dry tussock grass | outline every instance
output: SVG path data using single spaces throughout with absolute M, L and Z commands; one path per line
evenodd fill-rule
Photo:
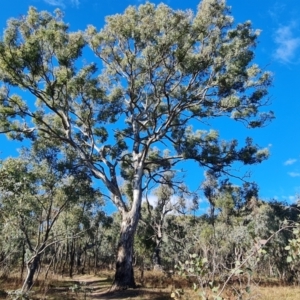
M 286 286 L 275 286 L 271 287 L 257 287 L 257 293 L 259 297 L 258 299 L 267 300 L 295 300 L 300 299 L 300 287 Z
M 163 300 L 170 299 L 171 292 L 177 289 L 184 289 L 184 295 L 180 298 L 183 300 L 200 300 L 199 292 L 194 292 L 191 288 L 192 284 L 192 280 L 183 278 L 176 275 L 158 271 L 145 271 L 142 275 L 137 269 L 135 272 L 136 282 L 139 288 L 135 290 L 130 290 L 119 293 L 107 293 L 113 280 L 114 271 L 103 270 L 96 275 L 76 275 L 72 278 L 57 276 L 52 276 L 45 282 L 42 280 L 43 276 L 41 275 L 39 280 L 35 283 L 34 288 L 37 299 L 83 299 L 83 297 L 70 292 L 69 288 L 73 283 L 84 282 L 93 289 L 92 293 L 88 295 L 86 299 L 123 299 L 146 300 L 150 299 L 157 300 Z M 281 286 L 265 282 L 260 286 L 255 286 L 251 288 L 251 294 L 245 294 L 243 299 L 264 300 L 295 300 L 300 299 L 300 287 L 286 286 Z M 4 281 L 0 281 L 0 290 L 12 290 L 20 288 L 22 283 L 18 276 L 12 276 Z M 233 285 L 230 285 L 222 295 L 226 300 L 235 300 L 239 298 L 234 293 Z M 4 299 L 0 293 L 0 299 Z
M 192 283 L 192 279 L 185 279 L 176 275 L 172 276 L 168 276 L 168 274 L 162 272 L 152 271 L 145 271 L 143 281 L 144 282 L 143 286 L 148 288 L 157 289 L 162 288 L 166 290 L 173 291 L 176 289 L 184 289 L 184 294 L 182 297 L 183 300 L 200 300 L 199 292 L 200 291 L 196 292 L 191 289 Z M 265 282 L 261 282 L 261 286 L 257 285 L 253 285 L 250 290 L 250 294 L 247 294 L 244 290 L 244 295 L 242 299 L 265 300 L 295 300 L 300 299 L 300 287 L 294 286 L 285 286 L 281 285 L 279 281 L 274 281 L 266 280 Z M 235 286 L 231 284 L 227 288 L 222 295 L 226 300 L 235 300 L 239 297 L 233 292 L 239 288 L 237 285 Z M 136 276 L 137 282 L 141 281 L 140 276 Z M 211 295 L 210 290 L 206 291 Z M 143 299 L 141 298 L 136 298 L 136 300 Z

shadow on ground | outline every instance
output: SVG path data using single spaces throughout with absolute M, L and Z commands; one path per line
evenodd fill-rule
M 92 294 L 92 299 L 105 299 L 116 300 L 127 299 L 146 300 L 150 299 L 157 300 L 164 300 L 173 299 L 170 297 L 170 293 L 169 291 L 161 290 L 157 290 L 142 288 L 137 288 L 139 289 L 130 290 L 132 289 L 121 291 L 117 291 L 111 292 L 108 290 L 104 291 L 100 291 Z

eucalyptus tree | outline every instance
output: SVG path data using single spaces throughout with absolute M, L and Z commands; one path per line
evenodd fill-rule
M 221 0 L 202 0 L 195 15 L 190 11 L 177 11 L 163 4 L 157 6 L 147 3 L 138 7 L 128 7 L 124 13 L 107 17 L 105 26 L 99 31 L 90 25 L 85 32 L 69 32 L 68 25 L 63 22 L 61 12 L 57 11 L 53 15 L 30 8 L 27 16 L 9 21 L 0 44 L 0 75 L 2 83 L 0 101 L 0 131 L 7 133 L 13 138 L 50 139 L 73 150 L 81 161 L 106 188 L 111 199 L 122 215 L 121 230 L 118 248 L 114 288 L 135 287 L 132 263 L 134 237 L 139 219 L 143 192 L 150 183 L 159 183 L 166 170 L 174 168 L 178 163 L 191 159 L 199 166 L 221 172 L 226 171 L 235 161 L 247 164 L 259 163 L 268 156 L 267 151 L 261 149 L 248 138 L 244 147 L 239 148 L 237 140 L 221 141 L 217 130 L 206 131 L 203 125 L 206 119 L 224 117 L 243 122 L 250 128 L 262 127 L 273 117 L 271 112 L 262 112 L 261 107 L 266 104 L 267 90 L 271 83 L 270 74 L 261 70 L 253 61 L 255 48 L 259 32 L 253 30 L 249 21 L 235 26 L 225 2 Z M 95 62 L 81 62 L 82 49 L 88 44 L 95 55 Z M 120 178 L 131 182 L 130 197 L 122 195 Z M 28 93 L 18 92 L 16 88 L 29 92 L 37 99 L 34 104 Z
M 214 225 L 215 217 L 215 209 L 222 216 L 224 221 L 229 221 L 230 214 L 236 215 L 240 215 L 240 211 L 246 209 L 251 206 L 251 201 L 257 202 L 258 192 L 258 188 L 256 184 L 244 181 L 241 186 L 235 185 L 230 182 L 228 177 L 221 178 L 221 174 L 208 170 L 210 171 L 205 172 L 205 180 L 203 181 L 201 186 L 205 197 L 206 197 L 210 205 L 210 214 L 211 224 Z
M 161 248 L 161 244 L 163 240 L 164 231 L 165 223 L 165 219 L 168 213 L 172 212 L 173 208 L 172 202 L 172 198 L 174 191 L 168 185 L 164 184 L 159 186 L 155 193 L 157 197 L 157 201 L 153 210 L 153 214 L 149 209 L 152 219 L 152 224 L 155 234 L 155 247 L 153 253 L 152 259 L 153 261 L 154 269 L 160 270 L 162 268 L 161 263 L 161 254 L 160 256 Z
M 22 288 L 23 293 L 30 290 L 33 284 L 34 276 L 39 267 L 42 255 L 50 246 L 59 242 L 62 236 L 58 236 L 53 235 L 53 229 L 62 212 L 76 204 L 81 200 L 86 201 L 90 199 L 96 199 L 99 194 L 91 186 L 91 180 L 87 173 L 77 168 L 76 171 L 70 169 L 70 163 L 58 157 L 60 152 L 50 147 L 37 153 L 34 151 L 23 151 L 19 158 L 8 158 L 4 160 L 0 167 L 0 175 L 2 179 L 0 185 L 0 213 L 5 222 L 6 226 L 16 230 L 25 242 L 25 259 L 27 270 L 27 275 Z
M 158 270 L 162 270 L 161 257 L 162 244 L 164 243 L 167 224 L 166 219 L 169 214 L 183 214 L 189 209 L 187 201 L 189 199 L 195 203 L 197 200 L 196 195 L 188 191 L 187 187 L 175 176 L 175 172 L 165 172 L 163 180 L 161 180 L 159 186 L 153 191 L 151 195 L 154 199 L 151 204 L 148 195 L 146 195 L 147 207 L 148 226 L 152 226 L 152 238 L 154 242 L 154 245 L 152 253 L 152 261 L 154 269 Z M 144 216 L 142 213 L 142 218 L 144 221 Z
M 70 208 L 62 212 L 61 217 L 54 226 L 52 234 L 62 241 L 56 245 L 57 251 L 53 251 L 53 258 L 54 266 L 53 271 L 58 274 L 59 270 L 63 276 L 66 271 L 66 268 L 68 268 L 69 277 L 73 277 L 74 272 L 83 273 L 88 269 L 90 270 L 91 265 L 87 265 L 87 260 L 91 260 L 88 256 L 88 252 L 93 251 L 96 246 L 96 249 L 104 234 L 104 229 L 99 226 L 105 225 L 108 219 L 102 209 L 103 203 L 98 192 L 95 191 L 94 194 L 87 194 L 79 199 L 80 201 L 73 202 Z

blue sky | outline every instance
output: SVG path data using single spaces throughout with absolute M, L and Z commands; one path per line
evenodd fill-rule
M 232 7 L 232 14 L 236 22 L 251 20 L 254 28 L 262 30 L 257 49 L 255 61 L 262 67 L 274 73 L 274 82 L 270 92 L 272 102 L 269 108 L 275 112 L 276 118 L 270 125 L 264 128 L 255 130 L 246 130 L 240 123 L 238 127 L 228 122 L 218 123 L 221 136 L 225 138 L 238 138 L 242 140 L 247 136 L 251 136 L 260 146 L 269 148 L 271 155 L 269 159 L 260 165 L 254 166 L 247 170 L 251 171 L 251 180 L 256 181 L 260 188 L 260 198 L 267 199 L 274 198 L 283 201 L 293 202 L 300 193 L 300 80 L 300 0 L 253 0 L 249 1 L 233 0 L 228 0 L 227 4 Z M 99 28 L 103 27 L 105 16 L 117 13 L 122 13 L 128 5 L 138 5 L 146 1 L 140 0 L 14 0 L 1 2 L 0 19 L 0 30 L 5 29 L 7 18 L 16 17 L 26 14 L 29 6 L 34 6 L 41 10 L 46 10 L 53 12 L 55 8 L 60 7 L 65 13 L 65 21 L 70 24 L 71 30 L 84 30 L 88 24 L 92 24 Z M 159 1 L 153 0 L 154 3 L 164 2 L 175 9 L 191 9 L 195 11 L 199 2 L 198 0 L 171 0 Z M 7 141 L 5 137 L 0 136 L 0 157 L 4 158 L 9 155 L 16 155 L 15 149 L 20 146 L 15 143 Z M 191 185 L 199 184 L 200 178 L 196 183 L 194 171 L 186 177 L 191 181 Z

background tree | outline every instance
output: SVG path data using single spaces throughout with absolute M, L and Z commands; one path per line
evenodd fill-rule
M 98 192 L 91 187 L 91 180 L 86 171 L 76 168 L 76 170 L 72 169 L 68 163 L 59 157 L 60 151 L 52 147 L 48 144 L 44 150 L 41 146 L 39 152 L 23 150 L 19 158 L 9 158 L 2 163 L 0 167 L 0 176 L 2 179 L 0 185 L 0 192 L 1 214 L 4 219 L 4 223 L 18 232 L 21 239 L 23 251 L 22 256 L 27 268 L 27 275 L 21 290 L 25 292 L 32 288 L 34 276 L 40 265 L 41 257 L 47 248 L 52 245 L 59 242 L 61 236 L 57 236 L 53 234 L 53 230 L 62 212 L 76 204 L 81 200 L 86 202 L 93 201 L 100 196 Z
M 70 33 L 58 10 L 54 15 L 31 8 L 27 16 L 9 21 L 0 44 L 0 78 L 2 82 L 0 97 L 0 131 L 8 133 L 12 138 L 30 138 L 52 140 L 66 148 L 72 148 L 78 159 L 97 178 L 102 182 L 122 216 L 114 288 L 135 287 L 132 264 L 134 237 L 139 220 L 143 192 L 151 181 L 158 182 L 164 171 L 187 159 L 193 159 L 202 167 L 212 169 L 217 172 L 227 171 L 234 162 L 252 164 L 262 162 L 268 155 L 266 150 L 261 150 L 248 137 L 244 147 L 238 148 L 237 140 L 223 141 L 216 130 L 200 130 L 206 118 L 228 117 L 244 123 L 251 128 L 262 127 L 272 118 L 272 113 L 261 112 L 260 108 L 267 103 L 265 97 L 271 82 L 269 73 L 261 70 L 253 61 L 258 32 L 252 30 L 250 21 L 235 26 L 224 1 L 214 0 L 202 0 L 195 15 L 188 11 L 176 11 L 163 4 L 156 6 L 150 3 L 136 7 L 129 7 L 123 14 L 108 17 L 104 28 L 98 31 L 92 25 L 84 32 Z M 80 67 L 79 59 L 87 41 L 99 61 L 99 72 L 96 63 L 87 63 Z M 131 197 L 127 198 L 122 195 L 118 175 L 131 183 Z M 10 87 L 16 87 L 30 92 L 36 99 L 35 103 L 25 94 L 13 94 L 17 90 Z
M 152 262 L 154 270 L 162 270 L 163 267 L 161 263 L 161 246 L 164 240 L 164 236 L 166 233 L 166 221 L 168 214 L 183 214 L 189 210 L 189 199 L 193 199 L 194 203 L 197 202 L 196 196 L 189 192 L 186 186 L 175 176 L 175 172 L 165 172 L 165 173 L 157 188 L 153 190 L 151 195 L 155 200 L 150 203 L 148 195 L 146 195 L 147 207 L 147 213 L 142 215 L 143 221 L 145 214 L 148 218 L 148 226 L 152 227 L 153 234 L 152 239 L 154 241 L 154 245 L 152 253 Z

